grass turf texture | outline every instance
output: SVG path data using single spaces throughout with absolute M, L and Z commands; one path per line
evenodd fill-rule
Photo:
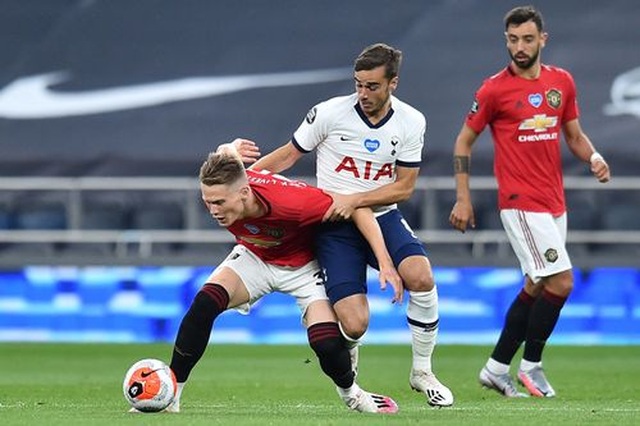
M 410 348 L 406 346 L 365 346 L 361 347 L 360 382 L 365 389 L 390 394 L 400 405 L 400 414 L 384 416 L 351 412 L 340 401 L 330 380 L 322 374 L 313 352 L 305 346 L 253 346 L 211 345 L 184 390 L 180 414 L 131 414 L 121 392 L 122 381 L 127 368 L 138 359 L 152 357 L 169 361 L 171 345 L 35 344 L 2 343 L 0 347 L 0 422 L 4 425 L 30 424 L 65 425 L 83 424 L 100 425 L 152 424 L 207 425 L 412 425 L 416 424 L 455 425 L 626 425 L 637 424 L 640 417 L 639 369 L 640 346 L 586 347 L 550 346 L 546 349 L 546 371 L 558 394 L 555 399 L 534 399 L 508 400 L 491 391 L 482 389 L 477 382 L 477 373 L 491 350 L 487 346 L 440 346 L 436 349 L 435 366 L 439 378 L 453 390 L 456 401 L 452 408 L 434 409 L 427 406 L 424 396 L 410 390 L 408 383 Z

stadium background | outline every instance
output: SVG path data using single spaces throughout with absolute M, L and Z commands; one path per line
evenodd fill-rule
M 451 206 L 451 152 L 453 140 L 480 82 L 506 64 L 501 16 L 516 3 L 505 1 L 404 1 L 396 4 L 380 1 L 196 1 L 0 0 L 1 73 L 0 77 L 0 340 L 75 341 L 172 341 L 177 325 L 198 286 L 230 245 L 227 238 L 206 244 L 187 233 L 192 230 L 221 231 L 187 207 L 198 203 L 194 176 L 204 155 L 218 144 L 238 136 L 255 139 L 266 153 L 287 140 L 311 106 L 321 100 L 353 90 L 350 69 L 353 59 L 366 44 L 383 41 L 401 48 L 405 55 L 397 95 L 423 111 L 429 120 L 422 189 L 403 208 L 413 226 L 427 237 L 440 290 L 443 343 L 486 343 L 494 341 L 505 310 L 520 282 L 515 260 L 498 237 L 481 246 L 465 241 L 446 243 L 446 216 Z M 569 247 L 577 264 L 576 289 L 562 315 L 554 343 L 640 343 L 640 220 L 637 215 L 640 199 L 638 131 L 640 127 L 640 57 L 637 53 L 640 28 L 631 21 L 640 14 L 640 2 L 623 0 L 588 4 L 574 0 L 562 2 L 538 1 L 551 36 L 542 60 L 571 70 L 578 86 L 583 126 L 610 163 L 616 178 L 607 189 L 582 183 L 589 170 L 572 159 L 565 149 L 567 176 L 579 178 L 569 192 L 570 228 L 583 238 Z M 271 295 L 247 319 L 230 311 L 217 324 L 214 341 L 243 343 L 303 343 L 296 306 L 283 295 Z M 391 306 L 388 295 L 379 292 L 372 280 L 372 324 L 368 343 L 403 343 L 409 341 L 402 308 Z M 491 176 L 492 146 L 485 132 L 473 155 L 473 176 Z M 499 230 L 491 191 L 478 201 L 479 230 Z M 179 236 L 146 249 L 140 234 L 175 229 Z M 289 174 L 311 178 L 314 157 L 309 154 Z M 110 231 L 109 237 L 86 240 L 94 229 Z M 217 78 L 249 76 L 244 82 Z M 428 189 L 429 182 L 442 182 L 439 190 Z

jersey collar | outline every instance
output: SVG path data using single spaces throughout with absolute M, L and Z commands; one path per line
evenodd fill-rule
M 376 124 L 374 125 L 368 118 L 357 102 L 354 106 L 357 113 L 362 120 L 368 127 L 373 129 L 382 127 L 384 124 L 390 120 L 394 113 L 393 107 L 391 107 L 385 117 Z

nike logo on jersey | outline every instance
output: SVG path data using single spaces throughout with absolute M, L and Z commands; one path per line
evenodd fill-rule
M 153 106 L 174 102 L 208 97 L 259 88 L 291 86 L 331 82 L 352 79 L 352 68 L 335 68 L 322 70 L 211 77 L 192 77 L 168 81 L 84 91 L 65 91 L 55 90 L 50 87 L 70 80 L 71 75 L 66 72 L 56 72 L 20 78 L 12 82 L 0 91 L 0 117 L 18 119 L 38 119 L 106 113 Z

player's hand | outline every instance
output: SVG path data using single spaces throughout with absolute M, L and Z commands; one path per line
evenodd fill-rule
M 251 164 L 257 161 L 261 154 L 259 148 L 254 141 L 249 140 L 247 139 L 237 138 L 231 143 L 236 150 L 240 156 L 243 162 Z
M 464 233 L 469 225 L 473 229 L 476 225 L 473 207 L 470 201 L 457 201 L 454 205 L 450 215 L 449 220 L 450 224 L 456 229 Z
M 609 166 L 603 158 L 600 157 L 595 159 L 591 162 L 590 169 L 593 175 L 597 178 L 599 182 L 604 183 L 608 182 L 611 179 Z
M 396 303 L 401 304 L 403 299 L 404 289 L 403 285 L 402 280 L 399 275 L 392 263 L 387 264 L 389 265 L 380 265 L 379 276 L 380 287 L 382 291 L 386 290 L 387 284 L 391 285 L 394 293 L 392 299 L 392 303 Z
M 356 207 L 356 199 L 355 201 L 356 194 L 348 195 L 334 193 L 330 193 L 333 199 L 333 203 L 323 217 L 322 221 L 333 221 L 346 220 L 350 219 Z

